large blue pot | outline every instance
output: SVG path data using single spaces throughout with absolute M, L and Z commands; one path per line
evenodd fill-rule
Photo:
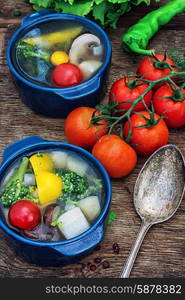
M 24 103 L 27 105 L 37 113 L 52 117 L 66 117 L 68 113 L 78 106 L 87 106 L 94 107 L 102 98 L 105 93 L 106 88 L 105 83 L 110 65 L 112 51 L 110 42 L 108 36 L 102 29 L 102 28 L 95 23 L 85 18 L 74 15 L 57 13 L 53 10 L 41 10 L 23 18 L 21 25 L 9 41 L 7 49 L 7 59 L 9 68 L 13 78 L 14 82 L 18 88 L 21 97 Z M 67 20 L 76 21 L 83 25 L 100 38 L 104 46 L 105 52 L 105 56 L 103 65 L 93 77 L 86 81 L 85 81 L 78 85 L 66 88 L 48 88 L 34 83 L 23 77 L 14 64 L 12 57 L 12 52 L 15 44 L 25 32 L 30 31 L 35 26 L 44 22 L 53 20 Z
M 48 141 L 36 136 L 32 136 L 13 143 L 4 150 L 2 163 L 0 166 L 0 184 L 8 169 L 16 159 L 34 152 L 37 152 L 52 149 L 67 150 L 74 151 L 91 163 L 97 170 L 99 172 L 103 182 L 105 191 L 105 201 L 101 213 L 94 224 L 87 231 L 76 237 L 71 239 L 58 242 L 41 242 L 28 239 L 20 235 L 7 226 L 3 220 L 3 218 L 0 218 L 0 228 L 6 233 L 10 243 L 14 248 L 17 254 L 21 256 L 29 262 L 40 265 L 49 266 L 54 266 L 72 263 L 82 258 L 90 253 L 103 239 L 105 231 L 106 217 L 108 213 L 111 202 L 111 185 L 109 177 L 103 166 L 98 161 L 95 157 L 85 150 L 79 147 L 70 144 L 58 142 Z

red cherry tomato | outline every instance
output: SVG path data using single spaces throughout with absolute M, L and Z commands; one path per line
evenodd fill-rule
M 168 127 L 175 128 L 179 128 L 185 125 L 185 89 L 181 90 L 174 90 L 168 85 L 163 85 L 156 91 L 153 97 L 153 104 L 156 112 L 157 114 L 165 116 L 164 120 L 168 126 Z
M 136 165 L 137 161 L 137 156 L 135 150 L 118 136 L 110 134 L 111 135 L 105 135 L 99 139 L 92 149 L 92 153 L 103 165 L 111 178 L 120 178 L 127 175 L 133 170 Z
M 41 219 L 41 214 L 39 209 L 37 205 L 34 203 L 30 201 L 26 200 L 20 200 L 12 205 L 9 210 L 8 217 L 10 224 L 18 228 L 25 230 L 31 230 L 39 224 Z
M 141 61 L 138 66 L 137 73 L 138 75 L 142 76 L 142 78 L 153 81 L 155 81 L 164 77 L 170 74 L 172 71 L 168 66 L 168 65 L 172 66 L 173 70 L 177 72 L 177 68 L 173 67 L 175 66 L 175 63 L 169 58 L 162 54 L 156 54 L 155 57 L 147 57 L 142 60 Z M 158 87 L 162 85 L 162 82 L 161 84 L 159 84 L 155 87 Z M 173 78 L 174 81 L 177 79 Z
M 82 81 L 83 77 L 83 75 L 81 71 L 78 66 L 75 65 L 70 63 L 64 63 L 55 67 L 55 68 L 52 73 L 52 80 L 56 86 L 64 88 L 67 87 L 78 84 Z
M 115 108 L 120 109 L 128 110 L 132 105 L 132 102 L 138 98 L 140 96 L 147 90 L 148 86 L 148 84 L 143 83 L 145 82 L 140 81 L 136 83 L 136 81 L 135 83 L 136 77 L 126 77 L 118 80 L 112 85 L 109 97 L 110 103 L 121 103 Z M 146 106 L 149 106 L 151 101 L 152 95 L 152 91 L 150 91 L 145 95 L 144 99 Z M 140 102 L 134 107 L 133 111 L 139 111 L 145 109 L 144 103 Z M 130 101 L 131 103 L 127 103 L 127 101 Z M 121 114 L 125 113 L 123 111 Z
M 142 115 L 134 114 L 132 115 L 129 121 L 126 122 L 123 128 L 123 132 L 125 137 L 127 137 L 129 133 L 130 128 L 132 129 L 132 133 L 130 142 L 138 153 L 144 155 L 149 155 L 162 146 L 167 144 L 169 135 L 169 131 L 167 126 L 165 122 L 161 119 L 158 123 L 148 128 L 146 127 L 142 127 L 142 126 L 147 124 L 147 122 L 144 118 L 150 119 L 150 114 L 146 111 L 141 111 L 140 114 Z M 161 117 L 155 113 L 154 116 L 155 120 L 157 120 Z M 143 115 L 144 117 L 140 116 Z
M 88 107 L 80 107 L 75 109 L 74 109 L 67 117 L 65 121 L 64 126 L 65 135 L 70 143 L 79 146 L 88 150 L 90 150 L 100 137 L 106 134 L 108 130 L 106 127 L 107 127 L 107 123 L 104 119 L 97 123 L 102 124 L 100 125 L 91 125 L 91 120 L 94 113 L 96 115 L 94 116 L 100 115 L 100 112 L 96 111 L 96 109 Z

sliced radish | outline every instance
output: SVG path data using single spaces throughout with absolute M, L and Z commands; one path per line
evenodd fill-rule
M 59 217 L 57 223 L 60 230 L 62 232 L 66 239 L 69 239 L 81 234 L 90 228 L 90 226 L 87 220 L 79 207 L 76 207 L 66 212 Z
M 66 165 L 67 169 L 74 172 L 78 174 L 78 175 L 83 177 L 85 174 L 87 170 L 88 166 L 82 159 L 74 157 L 75 156 L 68 156 L 67 160 L 67 164 Z
M 82 211 L 88 220 L 89 222 L 93 222 L 97 217 L 100 213 L 101 209 L 98 197 L 96 196 L 89 196 L 77 202 L 77 205 Z
M 50 154 L 54 164 L 54 167 L 58 169 L 62 169 L 66 168 L 67 157 L 68 155 L 66 152 L 62 151 L 52 151 Z

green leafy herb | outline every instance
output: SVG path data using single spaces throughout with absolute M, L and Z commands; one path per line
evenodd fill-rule
M 35 10 L 39 10 L 47 8 L 51 8 L 57 10 L 58 12 L 69 13 L 84 16 L 90 15 L 103 26 L 110 26 L 115 28 L 118 20 L 120 16 L 127 12 L 131 9 L 133 5 L 138 5 L 142 3 L 149 5 L 151 4 L 151 0 L 29 0 Z M 161 0 L 156 0 L 157 3 Z
M 9 207 L 10 206 L 14 203 L 20 200 L 26 199 L 36 203 L 38 202 L 38 199 L 36 199 L 34 194 L 35 190 L 34 186 L 30 186 L 28 187 L 24 186 L 23 181 L 24 183 L 24 176 L 27 170 L 29 161 L 27 157 L 23 157 L 22 159 L 19 167 L 15 169 L 12 175 L 8 181 L 5 185 L 3 189 L 3 191 L 0 197 L 0 201 L 5 207 Z
M 114 222 L 117 217 L 117 215 L 114 211 L 110 211 L 109 215 L 108 216 L 107 225 L 111 226 L 113 222 Z
M 15 11 L 17 10 L 13 11 L 13 15 L 14 17 L 18 17 L 22 15 L 22 12 L 20 11 Z

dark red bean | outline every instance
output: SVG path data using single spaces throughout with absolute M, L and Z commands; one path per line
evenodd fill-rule
M 104 262 L 103 260 L 102 267 L 105 269 L 110 267 L 110 263 L 109 262 L 105 260 Z
M 120 248 L 118 244 L 116 243 L 114 243 L 112 247 L 114 252 L 114 253 L 119 254 Z
M 97 264 L 101 263 L 102 259 L 99 257 L 98 257 L 94 259 L 94 262 Z
M 96 270 L 96 266 L 92 264 L 90 267 L 90 270 L 94 272 Z

